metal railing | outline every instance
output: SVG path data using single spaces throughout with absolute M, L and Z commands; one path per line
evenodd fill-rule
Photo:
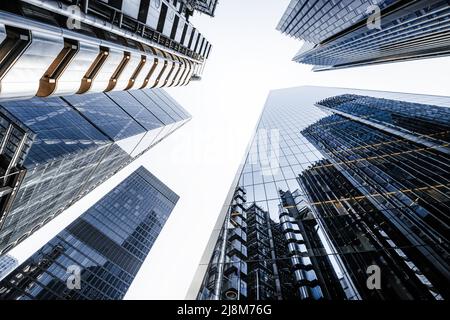
M 155 30 L 151 28 L 146 24 L 124 14 L 118 9 L 111 6 L 103 2 L 93 0 L 89 1 L 85 0 L 82 1 L 78 0 L 61 0 L 66 4 L 79 6 L 82 11 L 86 14 L 95 16 L 104 20 L 119 28 L 139 35 L 145 39 L 150 40 L 159 44 L 196 60 L 204 60 L 203 56 L 186 47 Z

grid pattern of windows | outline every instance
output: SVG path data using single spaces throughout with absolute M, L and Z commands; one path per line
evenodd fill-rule
M 310 42 L 319 43 L 337 33 L 366 18 L 368 15 L 367 11 L 370 6 L 377 5 L 381 8 L 386 7 L 396 1 L 394 0 L 371 0 L 367 1 L 355 0 L 346 1 L 342 0 L 333 1 L 319 0 L 308 1 L 292 0 L 278 25 L 277 29 L 291 36 L 305 40 Z
M 49 221 L 81 197 L 93 189 L 150 148 L 156 143 L 188 121 L 190 116 L 180 105 L 176 103 L 162 90 L 141 90 L 136 91 L 82 95 L 59 98 L 35 98 L 28 100 L 2 102 L 0 109 L 9 114 L 35 135 L 34 139 L 24 163 L 27 172 L 10 210 L 4 214 L 4 222 L 0 230 L 0 252 L 4 253 Z M 134 96 L 143 97 L 135 100 Z
M 278 28 L 282 31 L 306 41 L 304 46 L 294 58 L 296 62 L 315 65 L 315 70 L 324 70 L 362 65 L 440 56 L 449 54 L 450 12 L 450 6 L 447 1 L 438 0 L 416 1 L 405 4 L 401 1 L 300 1 L 294 0 L 289 7 Z M 376 4 L 381 11 L 379 20 L 375 20 L 374 12 L 370 6 Z M 379 22 L 380 26 L 374 26 L 373 22 Z
M 0 299 L 81 299 L 114 300 L 123 298 L 178 200 L 177 195 L 145 169 L 141 167 L 38 251 L 0 283 Z M 80 269 L 81 283 L 79 289 L 68 289 L 67 282 L 72 273 L 67 271 L 72 265 Z
M 450 106 L 450 98 L 333 88 L 302 87 L 273 91 L 269 96 L 256 132 L 237 178 L 237 185 L 232 186 L 232 201 L 220 216 L 217 229 L 199 269 L 204 276 L 198 295 L 198 299 L 247 299 L 252 293 L 251 277 L 264 263 L 271 294 L 256 296 L 260 299 L 399 299 L 444 299 L 449 297 L 450 267 L 448 261 L 450 247 L 448 238 L 450 199 L 450 152 L 448 147 Z M 382 290 L 370 290 L 366 285 L 368 277 L 366 271 L 372 266 L 380 267 L 382 277 Z M 230 255 L 230 248 L 235 247 L 236 230 L 239 226 L 242 245 L 239 249 L 240 255 Z M 249 259 L 248 254 L 254 246 L 265 247 L 267 251 L 258 258 Z M 237 272 L 236 264 L 246 265 L 246 274 Z

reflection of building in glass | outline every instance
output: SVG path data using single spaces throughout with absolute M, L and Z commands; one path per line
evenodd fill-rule
M 161 89 L 141 90 L 84 95 L 75 95 L 62 98 L 35 98 L 28 100 L 0 102 L 0 113 L 5 120 L 0 135 L 2 139 L 0 153 L 3 160 L 1 165 L 3 186 L 0 196 L 2 207 L 0 213 L 0 252 L 6 252 L 40 228 L 76 201 L 103 182 L 189 120 L 191 116 Z
M 308 1 L 292 0 L 281 20 L 277 29 L 286 34 L 304 41 L 303 47 L 294 58 L 296 62 L 314 65 L 317 71 L 366 65 L 443 56 L 450 54 L 450 24 L 449 20 L 450 8 L 448 1 L 442 0 L 422 0 L 416 1 L 382 0 L 360 1 L 356 0 L 346 1 L 328 1 L 324 0 Z
M 145 169 L 141 167 L 44 246 L 3 280 L 0 284 L 0 299 L 76 299 L 115 300 L 123 298 L 178 200 L 177 195 Z M 67 286 L 68 280 L 71 284 L 74 267 L 80 271 L 80 287 L 74 289 Z
M 450 278 L 448 233 L 450 205 L 450 98 L 444 97 L 330 88 L 302 87 L 271 92 L 244 163 L 236 178 L 200 265 L 188 297 L 202 299 L 328 299 L 332 300 L 419 299 L 431 300 L 448 298 Z M 381 273 L 381 289 L 374 289 L 367 285 L 370 268 L 377 265 Z M 279 145 L 269 139 L 261 139 L 261 132 L 279 131 Z M 270 153 L 274 149 L 278 149 L 279 158 L 269 163 L 262 151 Z
M 75 0 L 52 1 L 40 0 L 24 0 L 22 1 L 0 1 L 0 98 L 20 98 L 38 96 L 42 97 L 138 89 L 183 86 L 189 84 L 191 80 L 201 79 L 205 63 L 210 54 L 212 46 L 196 28 L 188 21 L 193 12 L 183 1 L 154 0 L 132 1 L 100 0 L 81 1 Z M 196 0 L 194 9 L 213 14 L 216 0 L 207 2 Z

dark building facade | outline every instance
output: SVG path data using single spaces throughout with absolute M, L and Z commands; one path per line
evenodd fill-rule
M 278 25 L 277 29 L 288 35 L 305 41 L 303 46 L 293 60 L 297 62 L 316 66 L 312 70 L 319 71 L 417 59 L 445 56 L 450 53 L 450 23 L 448 18 L 450 13 L 450 5 L 447 1 L 437 0 L 407 1 L 395 0 L 347 1 L 327 1 L 323 0 L 311 1 L 292 0 L 289 6 Z
M 0 215 L 0 252 L 5 253 L 52 219 L 75 202 L 167 136 L 189 121 L 190 115 L 177 103 L 163 91 L 159 89 L 140 90 L 84 95 L 76 95 L 60 98 L 36 98 L 25 100 L 0 102 L 0 113 L 7 121 L 2 132 L 3 181 L 4 185 L 1 196 L 2 208 Z
M 117 300 L 123 298 L 152 247 L 179 198 L 176 194 L 144 168 L 140 167 L 119 185 L 84 213 L 6 277 L 0 284 L 0 299 L 60 299 Z M 79 286 L 67 286 L 73 280 L 69 277 L 79 274 Z
M 442 97 L 332 88 L 302 87 L 274 91 L 270 94 L 244 162 L 236 177 L 190 290 L 188 298 L 243 300 L 307 299 L 312 300 L 440 300 L 449 298 L 450 271 L 449 260 L 450 150 L 448 143 L 450 128 L 450 98 Z

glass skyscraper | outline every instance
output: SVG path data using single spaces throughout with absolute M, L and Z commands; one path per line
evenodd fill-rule
M 303 47 L 294 58 L 295 62 L 314 65 L 314 70 L 317 71 L 366 65 L 442 56 L 450 54 L 450 5 L 448 1 L 438 0 L 404 1 L 399 0 L 337 1 L 327 1 L 323 0 L 309 1 L 292 0 L 289 6 L 276 28 L 285 34 L 305 41 Z
M 175 193 L 144 168 L 140 167 L 119 185 L 89 209 L 11 273 L 0 284 L 0 299 L 64 299 L 117 300 L 123 298 L 152 247 L 179 198 Z M 70 276 L 79 276 L 79 284 L 76 279 Z
M 6 184 L 1 193 L 2 206 L 0 214 L 0 252 L 5 253 L 55 217 L 65 209 L 173 132 L 190 120 L 190 115 L 166 93 L 160 89 L 123 91 L 85 95 L 75 95 L 59 98 L 34 98 L 29 100 L 9 101 L 0 102 L 0 113 L 6 121 L 1 132 L 2 142 L 3 171 L 2 180 Z
M 449 224 L 450 200 L 450 97 L 444 97 L 346 89 L 311 87 L 302 87 L 271 91 L 242 166 L 235 179 L 190 289 L 188 299 L 255 300 L 295 299 L 330 300 L 441 300 L 450 298 Z

